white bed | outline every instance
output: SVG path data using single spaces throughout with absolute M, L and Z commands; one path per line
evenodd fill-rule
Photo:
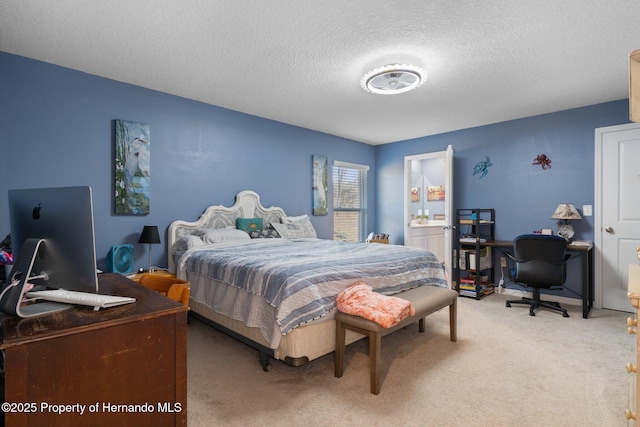
M 203 272 L 187 268 L 189 261 L 200 257 L 221 258 L 234 251 L 243 253 L 234 255 L 233 262 L 243 254 L 269 250 L 271 246 L 282 247 L 281 251 L 290 250 L 283 245 L 295 244 L 304 245 L 323 245 L 337 242 L 314 239 L 315 231 L 306 229 L 304 235 L 298 235 L 310 239 L 251 239 L 239 242 L 233 240 L 242 233 L 235 229 L 238 218 L 261 219 L 263 225 L 289 223 L 310 225 L 310 221 L 288 217 L 282 208 L 274 207 L 264 208 L 257 193 L 250 191 L 242 191 L 237 195 L 234 206 L 210 206 L 195 222 L 177 220 L 170 225 L 168 235 L 168 264 L 171 271 L 191 282 L 190 308 L 193 315 L 230 334 L 259 350 L 261 364 L 268 370 L 271 356 L 293 366 L 298 366 L 329 353 L 335 349 L 335 324 L 330 306 L 318 308 L 320 314 L 309 315 L 300 325 L 296 324 L 281 332 L 275 328 L 284 327 L 277 304 L 244 285 L 228 286 L 229 280 L 214 277 L 213 268 L 201 261 L 205 266 Z M 398 274 L 398 286 L 418 286 L 399 283 L 420 280 L 433 282 L 435 286 L 447 287 L 444 272 L 434 256 L 425 250 L 420 256 L 430 256 L 439 267 L 417 269 Z M 335 289 L 328 291 L 327 286 L 347 286 L 354 281 L 354 273 L 347 277 L 341 277 L 328 284 L 322 283 L 325 300 L 336 293 Z M 364 249 L 382 253 L 391 249 L 389 245 L 371 244 L 358 244 L 357 250 Z M 358 275 L 372 282 L 374 286 L 383 287 L 390 276 L 368 278 L 358 267 Z M 346 336 L 348 344 L 363 337 L 360 334 L 350 333 Z M 395 246 L 395 250 L 417 250 Z M 384 268 L 384 274 L 388 274 L 394 268 Z M 203 246 L 199 239 L 212 244 Z M 298 295 L 289 299 L 297 301 Z M 298 253 L 297 248 L 290 253 Z M 273 330 L 268 329 L 270 323 Z M 398 292 L 393 290 L 386 293 Z

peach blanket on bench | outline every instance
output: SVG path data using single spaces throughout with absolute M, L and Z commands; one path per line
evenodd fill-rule
M 359 316 L 377 323 L 385 328 L 389 328 L 397 324 L 404 319 L 415 314 L 415 310 L 410 302 L 401 298 L 390 296 L 386 296 L 373 291 L 371 287 L 363 282 L 357 282 L 340 293 L 336 298 L 336 302 L 338 310 L 347 314 Z

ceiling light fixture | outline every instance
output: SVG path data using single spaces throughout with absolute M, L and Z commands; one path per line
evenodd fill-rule
M 426 74 L 424 70 L 415 66 L 403 64 L 393 64 L 375 69 L 364 75 L 361 80 L 361 87 L 366 91 L 378 94 L 397 94 L 405 92 L 418 87 L 423 83 L 426 78 Z

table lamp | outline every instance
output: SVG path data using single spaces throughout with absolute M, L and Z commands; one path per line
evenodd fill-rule
M 570 220 L 581 220 L 581 217 L 577 210 L 573 204 L 559 204 L 550 219 L 557 219 L 558 235 L 564 238 L 567 242 L 571 242 L 575 234 Z
M 139 238 L 138 243 L 143 243 L 149 244 L 149 270 L 151 270 L 151 259 L 152 255 L 151 244 L 160 244 L 160 239 L 158 229 L 158 227 L 154 225 L 145 225 Z

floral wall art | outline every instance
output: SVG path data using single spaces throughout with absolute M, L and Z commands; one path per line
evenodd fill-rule
M 420 188 L 418 187 L 412 187 L 411 190 L 411 201 L 414 202 L 419 202 L 420 200 Z
M 441 186 L 428 186 L 427 191 L 427 200 L 430 201 L 438 201 L 445 200 L 445 194 L 446 194 L 444 185 L 439 185 Z

